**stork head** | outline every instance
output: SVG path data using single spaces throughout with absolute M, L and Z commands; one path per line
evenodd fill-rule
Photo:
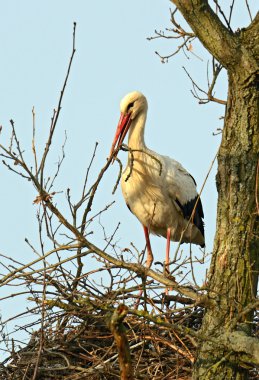
M 146 112 L 148 107 L 146 98 L 143 94 L 137 91 L 135 91 L 128 94 L 121 100 L 120 105 L 120 109 L 121 113 L 118 125 L 116 131 L 109 157 L 113 156 L 113 152 L 121 146 L 127 133 L 129 130 L 133 120 L 136 119 L 141 112 Z

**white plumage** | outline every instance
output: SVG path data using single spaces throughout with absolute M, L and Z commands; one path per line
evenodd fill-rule
M 204 246 L 204 234 L 202 205 L 197 193 L 196 184 L 192 176 L 176 161 L 166 156 L 160 155 L 146 147 L 144 139 L 144 132 L 148 106 L 145 96 L 139 92 L 131 92 L 123 98 L 120 105 L 121 116 L 111 150 L 111 155 L 113 154 L 117 143 L 117 148 L 120 147 L 129 130 L 128 145 L 129 149 L 128 162 L 121 179 L 121 185 L 123 194 L 128 207 L 143 225 L 147 244 L 148 255 L 147 264 L 151 265 L 153 257 L 147 231 L 167 238 L 167 265 L 169 260 L 169 254 L 170 240 L 179 242 L 192 243 Z

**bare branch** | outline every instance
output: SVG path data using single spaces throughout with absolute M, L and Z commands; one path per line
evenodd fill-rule
M 181 12 L 195 34 L 210 53 L 225 67 L 232 68 L 236 63 L 234 57 L 238 56 L 238 43 L 231 30 L 224 26 L 221 21 L 209 5 L 207 1 L 199 0 L 171 0 Z
M 123 323 L 122 323 L 127 314 L 128 310 L 126 306 L 121 304 L 114 312 L 109 322 L 109 326 L 114 336 L 118 348 L 119 364 L 120 362 L 121 380 L 133 380 L 133 368 L 132 370 L 130 351 L 127 337 Z
M 50 128 L 49 136 L 41 161 L 36 177 L 37 177 L 40 172 L 41 177 L 40 181 L 42 187 L 43 186 L 44 172 L 45 163 L 52 141 L 52 140 L 57 123 L 61 109 L 63 97 L 65 92 L 66 87 L 70 72 L 74 56 L 76 51 L 75 46 L 75 41 L 76 23 L 74 23 L 73 36 L 73 42 L 72 53 L 68 67 L 67 72 L 63 86 L 58 103 L 57 110 L 54 110 L 54 111 Z
M 213 78 L 211 84 L 209 84 L 209 87 L 207 91 L 204 90 L 199 87 L 197 83 L 193 80 L 191 76 L 185 68 L 186 67 L 182 67 L 191 81 L 193 86 L 193 91 L 191 91 L 194 97 L 199 100 L 199 104 L 205 104 L 211 101 L 224 105 L 228 103 L 224 100 L 222 100 L 217 98 L 212 95 L 215 84 L 222 67 L 221 65 L 217 65 L 215 70 L 213 74 Z M 196 90 L 206 95 L 206 98 L 201 98 L 198 94 Z

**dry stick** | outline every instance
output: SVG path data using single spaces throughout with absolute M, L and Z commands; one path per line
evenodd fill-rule
M 91 210 L 92 205 L 95 194 L 99 184 L 104 174 L 110 165 L 113 160 L 113 156 L 111 156 L 107 161 L 103 168 L 101 170 L 96 181 L 91 188 L 87 194 L 88 195 L 89 193 L 89 199 L 85 210 L 82 218 L 81 229 L 81 234 L 84 235 L 86 223 L 86 219 L 88 214 Z M 117 151 L 115 151 L 114 156 L 116 152 L 117 154 Z
M 113 205 L 115 204 L 115 200 L 113 201 L 108 204 L 102 209 L 95 214 L 87 221 L 88 225 L 92 222 L 95 220 L 93 219 L 95 219 L 106 211 Z M 81 227 L 80 225 L 79 227 Z
M 44 270 L 43 268 L 39 268 L 41 269 L 37 269 L 30 272 L 26 272 L 18 275 L 14 275 L 9 281 L 7 280 L 0 285 L 5 285 L 9 283 L 11 281 L 15 279 L 21 279 L 21 277 L 29 277 L 33 275 L 33 274 L 40 273 Z M 78 254 L 77 254 L 65 259 L 64 259 L 55 264 L 50 265 L 45 269 L 47 270 L 49 271 L 50 269 L 53 270 L 57 268 L 61 265 L 67 262 L 70 262 L 78 257 Z M 81 257 L 83 257 L 93 252 L 91 249 L 80 254 Z M 5 277 L 7 277 L 6 275 Z
M 168 28 L 164 29 L 168 32 L 172 32 L 176 34 L 176 36 L 166 35 L 165 34 L 165 33 L 161 31 L 159 33 L 156 29 L 155 32 L 156 36 L 152 37 L 148 37 L 147 40 L 151 40 L 159 38 L 172 39 L 177 39 L 185 37 L 183 36 L 192 37 L 196 37 L 194 33 L 192 32 L 187 32 L 182 28 L 180 24 L 177 23 L 174 16 L 178 9 L 176 7 L 174 11 L 173 12 L 170 8 L 171 18 L 171 22 L 176 28 L 177 29 L 172 29 Z
M 118 158 L 117 156 L 115 159 L 118 162 L 119 166 L 119 171 L 118 176 L 116 182 L 112 191 L 112 195 L 114 195 L 118 187 L 122 174 L 123 167 L 121 162 Z
M 220 13 L 223 17 L 225 21 L 230 32 L 233 33 L 233 31 L 228 20 L 225 15 L 220 6 L 218 2 L 218 0 L 213 0 L 216 5 L 216 6 Z
M 173 334 L 176 338 L 186 350 L 187 352 L 188 354 L 189 352 L 190 357 L 192 357 L 193 358 L 193 362 L 194 362 L 194 358 L 187 346 L 186 345 L 180 337 L 175 331 L 172 331 Z M 197 342 L 192 339 L 192 343 L 196 348 L 197 346 Z M 184 308 L 183 310 L 185 310 Z
M 6 325 L 9 322 L 15 319 L 19 319 L 18 318 L 26 315 L 30 313 L 30 312 L 32 313 L 39 310 L 40 306 L 35 306 L 37 307 L 34 307 L 30 309 L 26 308 L 28 309 L 24 312 L 20 312 L 22 313 L 17 314 L 14 316 L 9 318 L 4 321 L 1 321 L 2 325 Z
M 58 175 L 62 164 L 65 158 L 65 147 L 67 139 L 67 135 L 65 130 L 65 137 L 64 142 L 61 148 L 62 150 L 62 154 L 61 159 L 60 157 L 57 164 L 57 168 L 55 173 L 53 177 L 51 182 L 50 183 L 48 188 L 46 188 L 47 192 L 50 192 L 51 189 L 54 185 L 54 183 Z
M 0 256 L 1 257 L 2 257 L 9 260 L 10 261 L 14 263 L 19 265 L 23 265 L 22 263 L 16 260 L 11 257 L 9 257 L 1 253 Z M 0 261 L 0 262 L 3 266 L 3 263 L 4 262 Z M 15 267 L 13 266 L 9 265 L 12 267 Z
M 63 285 L 54 279 L 49 275 L 45 272 L 46 273 L 45 276 L 46 278 L 49 282 L 49 284 L 57 289 L 58 294 L 59 298 L 61 294 L 64 298 L 66 300 L 70 303 L 72 303 L 72 301 L 71 297 L 67 292 L 67 288 Z M 65 278 L 64 273 L 62 272 L 63 278 Z M 61 266 L 60 266 L 61 268 L 63 267 Z M 62 269 L 60 270 L 62 271 Z M 66 282 L 67 284 L 67 281 Z M 68 287 L 69 289 L 69 286 Z
M 196 281 L 195 274 L 193 266 L 193 262 L 192 251 L 191 243 L 190 246 L 190 262 L 192 277 L 194 283 L 197 289 L 199 287 Z
M 177 6 L 173 12 L 170 8 L 171 20 L 172 23 L 177 29 L 172 30 L 176 33 L 179 33 L 181 35 L 185 35 L 193 37 L 195 37 L 195 34 L 192 32 L 186 32 L 181 26 L 181 25 L 177 23 L 174 16 L 178 10 Z
M 109 322 L 109 327 L 114 336 L 115 341 L 117 345 L 118 351 L 119 362 L 121 375 L 121 380 L 134 380 L 133 373 L 133 369 L 131 363 L 131 359 L 129 345 L 124 325 L 123 326 L 123 321 L 126 316 L 128 311 L 128 307 L 122 304 L 121 304 L 113 313 Z
M 195 38 L 196 37 L 192 37 L 188 36 L 186 39 L 183 37 L 184 38 L 184 42 L 180 45 L 177 48 L 174 52 L 166 56 L 161 56 L 158 51 L 155 51 L 155 54 L 158 55 L 161 60 L 162 63 L 169 61 L 167 60 L 174 56 L 178 53 L 179 53 L 179 51 L 185 47 L 189 51 L 188 47 L 187 46 L 188 41 L 190 44 Z
M 251 22 L 253 20 L 252 17 L 251 11 L 249 5 L 248 0 L 245 0 L 248 11 L 250 18 Z
M 237 316 L 230 321 L 229 326 L 229 331 L 233 331 L 236 326 L 238 322 L 239 321 L 250 312 L 259 308 L 259 301 L 258 299 L 253 302 L 249 303 Z
M 160 282 L 167 286 L 172 287 L 188 297 L 191 297 L 201 302 L 205 301 L 204 295 L 199 295 L 194 291 L 190 289 L 183 286 L 179 286 L 175 281 L 170 280 L 150 269 L 145 269 L 142 265 L 136 264 L 128 263 L 122 260 L 117 259 L 105 252 L 101 250 L 96 246 L 85 238 L 74 226 L 70 224 L 48 198 L 45 203 L 50 210 L 54 213 L 61 223 L 71 231 L 82 245 L 88 248 L 89 250 L 94 252 L 98 255 L 116 266 L 126 269 L 131 270 L 136 273 L 142 276 L 147 275 Z M 111 158 L 99 175 L 102 176 L 104 172 L 107 168 L 111 161 Z
M 73 41 L 72 54 L 69 63 L 66 76 L 65 79 L 61 92 L 58 104 L 57 111 L 54 110 L 52 121 L 51 123 L 49 136 L 43 155 L 36 177 L 37 177 L 39 173 L 41 173 L 41 177 L 40 182 L 42 187 L 43 186 L 45 162 L 52 142 L 52 139 L 57 123 L 61 109 L 62 102 L 63 96 L 65 91 L 73 60 L 75 52 L 76 52 L 75 45 L 75 38 L 76 24 L 74 21 L 73 32 Z
M 35 172 L 37 175 L 38 170 L 37 155 L 35 145 L 35 129 L 36 131 L 35 124 L 35 109 L 33 105 L 32 112 L 32 150 L 34 158 Z
M 67 188 L 66 195 L 70 210 L 71 214 L 73 218 L 73 225 L 76 226 L 76 217 L 74 215 L 73 206 L 71 200 L 70 188 Z
M 11 167 L 10 165 L 5 162 L 5 160 L 2 160 L 2 162 L 9 170 L 22 177 L 28 180 L 30 180 L 30 177 L 29 177 L 25 175 L 21 172 L 19 172 Z M 3 154 L 0 155 L 3 156 Z M 17 162 L 17 161 L 18 160 L 14 161 Z
M 44 278 L 42 299 L 41 310 L 41 323 L 40 336 L 40 340 L 39 345 L 38 352 L 34 369 L 33 377 L 32 380 L 36 380 L 36 376 L 37 377 L 40 360 L 44 345 L 44 336 L 45 338 L 44 329 L 44 323 L 46 310 L 45 312 L 46 289 L 46 264 L 44 259 Z
M 201 335 L 199 331 L 195 331 L 194 329 L 187 327 L 176 322 L 177 323 L 172 323 L 167 321 L 167 319 L 162 319 L 161 316 L 162 315 L 156 316 L 147 311 L 141 310 L 135 310 L 130 309 L 128 313 L 139 317 L 140 318 L 144 318 L 149 321 L 159 326 L 167 328 L 171 331 L 177 331 L 182 334 L 185 335 L 189 335 L 194 338 L 198 339 Z
M 114 360 L 115 359 L 117 359 L 118 355 L 119 354 L 114 354 L 113 356 L 103 361 L 102 364 L 99 364 L 95 367 L 93 368 L 98 369 L 104 367 L 102 366 Z M 134 345 L 130 346 L 131 351 L 136 348 L 144 344 L 144 342 L 142 341 L 140 342 L 139 342 Z
M 11 118 L 10 122 L 12 129 L 12 131 L 13 137 L 16 143 L 17 149 L 19 154 L 18 159 L 20 156 L 21 161 L 24 163 L 23 155 L 20 146 L 19 140 L 18 140 L 14 125 L 14 122 Z
M 187 359 L 193 364 L 194 362 L 194 358 L 193 356 L 186 346 L 184 345 L 186 349 L 186 351 L 183 350 L 177 346 L 167 340 L 160 337 L 154 336 L 146 336 L 145 334 L 145 339 L 153 341 L 163 343 L 161 344 L 166 345 Z M 183 344 L 182 340 L 181 343 Z
M 44 324 L 46 312 L 45 308 L 46 294 L 46 267 L 47 267 L 46 263 L 46 259 L 44 257 L 43 262 L 43 290 L 42 294 L 41 313 L 41 321 L 40 338 L 39 347 L 35 365 L 33 376 L 32 380 L 36 380 L 37 375 L 41 356 L 44 345 L 44 339 L 45 335 L 44 330 Z M 44 255 L 44 246 L 42 238 L 42 221 L 44 216 L 43 215 L 41 220 L 38 216 L 39 230 L 40 241 L 41 245 L 42 255 Z M 44 206 L 44 210 L 45 212 L 45 208 Z
M 90 190 L 90 195 L 88 203 L 83 215 L 82 219 L 81 228 L 80 228 L 82 237 L 85 233 L 86 223 L 86 219 L 88 214 L 91 210 L 92 205 L 95 194 L 99 184 L 104 174 L 108 168 L 113 158 L 111 156 L 107 161 L 105 165 L 99 174 L 99 175 L 96 181 Z M 83 264 L 81 260 L 81 250 L 82 249 L 78 248 L 78 265 L 77 274 L 75 279 L 73 283 L 73 289 L 77 288 L 78 280 L 80 277 L 82 272 Z M 74 208 L 74 217 L 76 214 L 76 208 Z
M 28 245 L 31 249 L 37 256 L 41 258 L 42 256 L 42 254 L 41 256 L 39 252 L 37 252 L 37 251 L 26 237 L 25 240 L 26 244 L 28 244 Z M 20 262 L 19 265 L 21 265 Z
M 27 294 L 31 294 L 31 292 L 29 291 L 21 291 L 23 292 L 13 293 L 8 295 L 4 297 L 1 297 L 0 300 L 1 301 L 11 298 L 12 298 L 22 295 Z
M 97 148 L 98 146 L 98 142 L 96 142 L 95 145 L 94 152 L 93 152 L 89 166 L 88 166 L 85 178 L 84 184 L 83 186 L 82 199 L 84 199 L 86 186 L 87 183 L 90 170 L 95 157 Z M 79 207 L 81 206 L 76 206 Z
M 222 100 L 217 98 L 212 95 L 212 92 L 216 82 L 216 80 L 222 68 L 220 65 L 216 67 L 215 71 L 213 71 L 213 79 L 211 84 L 207 92 L 200 88 L 197 84 L 192 78 L 184 66 L 183 67 L 184 70 L 191 81 L 192 83 L 194 92 L 191 90 L 192 93 L 195 98 L 199 100 L 199 104 L 203 104 L 207 103 L 211 101 L 224 105 L 228 103 L 224 100 Z M 207 96 L 207 99 L 202 99 L 198 94 L 196 90 L 196 89 Z
M 76 215 L 77 211 L 82 205 L 86 200 L 89 193 L 85 194 L 86 185 L 88 180 L 89 173 L 96 154 L 96 152 L 98 145 L 98 141 L 97 143 L 96 141 L 95 146 L 91 159 L 90 163 L 88 166 L 85 177 L 82 194 L 81 198 L 73 207 L 70 202 L 69 200 L 69 205 L 71 205 L 70 209 L 71 209 L 72 216 L 76 219 Z M 70 197 L 69 198 L 70 200 Z
M 200 191 L 198 194 L 197 200 L 196 201 L 191 215 L 186 226 L 181 235 L 181 237 L 176 250 L 175 253 L 173 261 L 176 261 L 177 256 L 182 240 L 184 234 L 187 229 L 192 221 L 196 210 L 197 205 L 199 201 L 205 185 L 212 169 L 216 159 L 218 155 L 218 150 L 217 152 L 211 163 L 210 167 L 203 183 Z
M 13 130 L 11 134 L 10 141 L 9 148 L 8 148 L 10 152 L 13 148 L 13 141 L 14 139 Z M 1 129 L 2 131 L 2 127 L 1 125 Z
M 167 286 L 172 287 L 188 297 L 192 297 L 200 302 L 204 302 L 206 297 L 203 295 L 198 294 L 198 293 L 191 289 L 183 286 L 179 286 L 177 282 L 170 280 L 150 269 L 145 269 L 142 265 L 129 263 L 122 260 L 117 259 L 105 252 L 101 250 L 96 246 L 85 238 L 75 227 L 70 224 L 53 204 L 48 198 L 45 202 L 48 208 L 54 213 L 61 223 L 71 231 L 76 237 L 81 244 L 89 249 L 89 250 L 94 252 L 101 257 L 119 267 L 130 270 L 134 272 L 139 274 L 140 276 L 147 275 L 160 282 Z M 104 175 L 101 172 L 100 175 Z M 111 161 L 109 159 L 109 164 Z M 208 301 L 206 298 L 206 302 Z
M 27 374 L 29 370 L 30 366 L 30 364 L 29 362 L 24 373 L 24 375 L 22 379 L 23 380 L 24 380 L 28 379 Z
M 223 66 L 219 64 L 215 66 L 217 67 L 216 68 L 213 72 L 213 77 L 211 85 L 210 85 L 207 93 L 209 101 L 210 100 L 216 102 L 220 104 L 226 105 L 227 103 L 226 101 L 215 98 L 212 94 L 212 92 L 215 86 L 218 76 L 221 71 Z
M 195 291 L 183 286 L 180 286 L 177 282 L 170 280 L 150 269 L 145 269 L 142 265 L 129 263 L 117 259 L 108 254 L 100 249 L 85 238 L 82 232 L 80 233 L 75 226 L 68 222 L 68 221 L 52 203 L 49 196 L 37 179 L 23 162 L 19 161 L 19 163 L 29 175 L 40 195 L 42 200 L 52 213 L 57 217 L 61 224 L 73 233 L 80 244 L 85 247 L 94 252 L 101 257 L 119 267 L 130 270 L 140 275 L 140 276 L 147 275 L 167 286 L 172 287 L 188 297 L 191 297 L 203 303 L 208 301 L 205 295 L 200 295 Z M 114 158 L 111 157 L 99 174 L 98 178 L 92 188 L 88 205 L 83 217 L 84 225 L 87 214 L 90 210 L 92 202 L 93 202 L 94 194 L 101 179 L 104 173 Z M 8 152 L 4 147 L 0 145 L 5 152 L 12 158 L 14 158 L 12 152 Z M 67 262 L 68 260 L 63 260 L 63 262 Z M 116 150 L 114 154 L 117 154 Z M 82 228 L 82 229 L 84 233 L 84 228 Z M 35 273 L 39 271 L 34 271 Z
M 236 0 L 232 0 L 232 5 L 231 3 L 230 8 L 229 21 L 228 19 L 229 24 L 230 24 L 232 16 L 233 9 L 235 1 Z
M 190 47 L 191 46 L 191 42 L 196 38 L 195 34 L 191 32 L 186 32 L 176 21 L 174 17 L 175 13 L 177 12 L 177 8 L 172 12 L 170 9 L 171 15 L 171 20 L 172 24 L 177 28 L 175 29 L 166 29 L 166 31 L 175 33 L 177 35 L 175 36 L 167 35 L 166 36 L 164 32 L 158 32 L 156 29 L 155 32 L 156 36 L 147 38 L 148 40 L 152 40 L 158 38 L 173 39 L 177 39 L 181 38 L 185 41 L 180 45 L 178 46 L 176 50 L 172 53 L 166 56 L 163 56 L 158 53 L 160 52 L 155 51 L 155 54 L 159 56 L 161 60 L 162 63 L 168 62 L 169 59 L 175 55 L 181 50 L 184 52 L 185 56 L 189 59 L 189 58 L 186 54 L 184 48 L 195 56 L 199 59 L 202 60 L 202 59 L 189 49 L 191 48 L 187 46 L 188 42 Z
M 133 149 L 126 145 L 127 144 L 122 144 L 121 149 L 121 150 L 130 152 L 131 157 L 130 166 L 130 170 L 125 180 L 125 182 L 127 182 L 132 173 L 133 168 L 134 164 L 134 152 L 139 152 L 147 155 L 159 164 L 160 167 L 159 172 L 159 176 L 161 176 L 163 167 L 161 161 L 154 155 L 144 150 L 140 149 Z
M 0 286 L 5 285 L 11 280 L 18 277 L 15 277 L 16 274 L 23 271 L 24 269 L 28 268 L 42 260 L 46 259 L 49 256 L 54 253 L 58 251 L 68 250 L 78 248 L 79 244 L 75 244 L 77 245 L 67 245 L 59 247 L 56 248 L 48 252 L 39 258 L 31 262 L 16 269 L 7 275 L 1 278 L 0 282 Z
M 74 280 L 73 278 L 72 287 L 73 292 L 76 289 L 80 279 L 83 268 L 83 263 L 81 258 L 82 248 L 83 247 L 79 247 L 77 250 L 77 270 Z
M 175 36 L 171 35 L 165 35 L 163 31 L 159 31 L 159 32 L 156 30 L 154 31 L 156 35 L 151 37 L 147 37 L 148 42 L 149 41 L 153 41 L 152 40 L 161 38 L 170 39 L 179 39 L 183 37 L 181 34 Z M 166 31 L 170 32 L 171 31 L 173 30 L 166 29 Z

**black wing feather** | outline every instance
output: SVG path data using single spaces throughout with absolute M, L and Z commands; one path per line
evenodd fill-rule
M 182 211 L 183 213 L 184 218 L 189 220 L 191 216 L 196 203 L 197 202 L 196 208 L 193 217 L 193 224 L 199 229 L 203 236 L 204 238 L 204 224 L 203 220 L 204 216 L 202 204 L 200 197 L 198 200 L 198 194 L 196 197 L 184 204 L 181 204 L 179 200 L 177 199 L 176 198 L 176 202 Z
M 128 203 L 126 203 L 127 206 L 130 212 L 133 213 Z

